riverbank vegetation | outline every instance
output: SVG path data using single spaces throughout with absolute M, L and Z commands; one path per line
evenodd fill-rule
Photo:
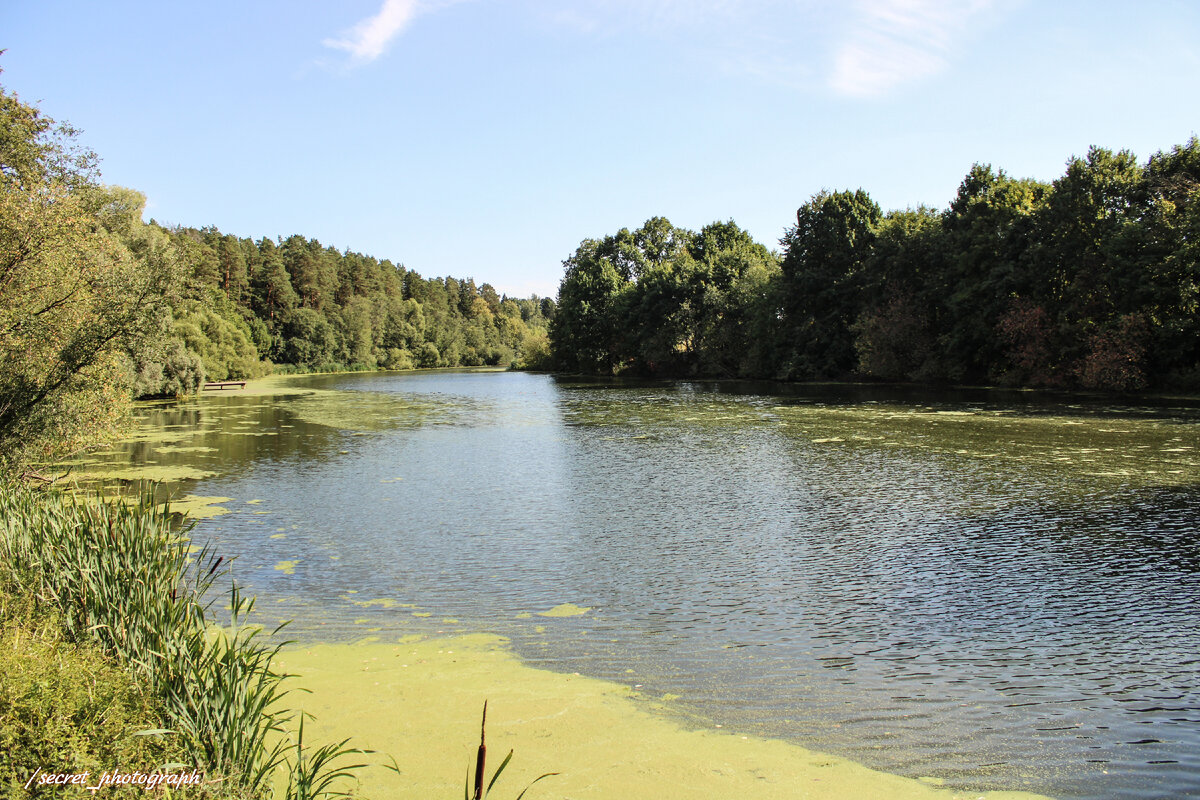
M 254 377 L 272 368 L 279 371 L 326 371 L 473 366 L 544 366 L 548 353 L 548 318 L 553 315 L 554 301 L 537 297 L 517 299 L 499 295 L 490 284 L 477 285 L 472 278 L 426 278 L 398 264 L 349 251 L 341 252 L 299 235 L 255 241 L 224 234 L 213 228 L 161 228 L 151 222 L 147 227 L 160 231 L 178 257 L 185 279 L 174 304 L 169 337 L 176 351 L 197 356 L 208 380 Z M 138 375 L 146 378 L 140 390 L 153 391 L 160 372 L 168 380 L 178 373 L 169 359 L 138 363 Z
M 30 487 L 42 483 L 39 465 L 117 436 L 131 398 L 136 392 L 180 394 L 197 386 L 211 364 L 227 372 L 262 372 L 256 350 L 244 346 L 236 321 L 223 320 L 219 299 L 205 294 L 178 242 L 181 233 L 142 222 L 143 196 L 96 182 L 96 156 L 76 144 L 76 132 L 0 89 L 0 793 L 13 797 L 45 795 L 38 776 L 69 774 L 98 787 L 104 772 L 159 773 L 185 768 L 204 775 L 204 785 L 187 793 L 200 798 L 262 798 L 284 779 L 288 798 L 333 796 L 319 790 L 348 769 L 334 764 L 346 743 L 307 748 L 284 699 L 283 677 L 271 664 L 278 651 L 249 620 L 254 604 L 234 586 L 218 592 L 228 562 L 193 545 L 162 505 L 82 498 Z M 218 628 L 212 603 L 227 600 L 228 615 Z M 103 787 L 121 796 L 144 793 L 144 786 Z
M 38 795 L 24 787 L 39 772 L 92 772 L 96 782 L 105 770 L 160 772 L 176 767 L 204 773 L 204 784 L 187 796 L 222 798 L 261 798 L 271 794 L 281 774 L 287 774 L 287 798 L 334 796 L 315 790 L 350 769 L 336 758 L 349 752 L 345 742 L 313 749 L 304 745 L 297 715 L 288 708 L 282 675 L 272 663 L 279 651 L 249 619 L 255 604 L 234 585 L 222 592 L 215 585 L 228 575 L 225 559 L 193 545 L 172 523 L 167 508 L 145 500 L 139 505 L 83 499 L 6 485 L 0 492 L 0 675 L 0 771 L 7 796 Z M 217 628 L 213 604 L 228 602 L 228 623 Z
M 984 164 L 972 167 L 947 209 L 920 208 L 884 213 L 865 191 L 819 192 L 801 207 L 780 241 L 782 253 L 770 253 L 731 222 L 710 224 L 697 233 L 655 217 L 638 229 L 585 241 L 566 262 L 551 334 L 553 362 L 559 369 L 592 373 L 765 378 L 792 380 L 853 378 L 1091 390 L 1200 389 L 1200 142 L 1194 138 L 1140 164 L 1131 153 L 1095 148 L 1068 161 L 1065 174 L 1052 182 L 1013 178 Z
M 398 264 L 349 251 L 341 252 L 299 235 L 254 241 L 207 228 L 170 227 L 143 221 L 146 197 L 134 190 L 100 184 L 97 155 L 78 144 L 78 133 L 0 87 L 0 459 L 4 464 L 45 462 L 114 436 L 131 397 L 184 395 L 197 390 L 205 380 L 245 379 L 270 372 L 497 365 L 527 367 L 545 366 L 549 350 L 547 326 L 555 305 L 550 299 L 506 297 L 472 279 L 426 278 Z

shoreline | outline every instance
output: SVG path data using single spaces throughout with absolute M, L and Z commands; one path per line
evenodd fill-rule
M 398 370 L 383 369 L 293 373 L 274 373 L 247 379 L 244 389 L 226 391 L 200 391 L 182 400 L 213 396 L 281 396 L 334 391 L 312 387 L 291 387 L 284 385 L 288 379 L 327 376 L 372 375 L 404 375 L 471 372 L 486 373 L 521 372 L 532 374 L 545 374 L 569 380 L 576 379 L 586 382 L 645 383 L 653 384 L 688 383 L 771 385 L 780 389 L 776 394 L 785 395 L 803 388 L 846 388 L 921 393 L 983 393 L 1064 401 L 1112 402 L 1133 406 L 1140 402 L 1200 404 L 1200 393 L 1178 388 L 1166 388 L 1129 392 L 974 384 L 947 384 L 880 380 L 858 377 L 801 381 L 764 378 L 705 376 L 639 375 L 626 374 L 606 375 L 486 366 L 464 367 L 460 366 Z M 181 400 L 160 398 L 136 401 L 144 404 L 177 403 Z
M 356 773 L 361 797 L 404 800 L 454 794 L 461 789 L 464 766 L 474 758 L 483 701 L 488 700 L 489 775 L 511 748 L 516 753 L 495 789 L 498 797 L 514 797 L 539 774 L 558 772 L 531 790 L 527 798 L 620 798 L 624 800 L 718 797 L 764 800 L 885 797 L 901 800 L 1045 800 L 1045 796 L 1021 791 L 980 791 L 947 789 L 935 778 L 914 779 L 877 771 L 852 761 L 785 742 L 720 730 L 688 729 L 636 699 L 630 687 L 595 678 L 549 671 L 522 663 L 503 638 L 482 633 L 441 638 L 403 637 L 396 642 L 290 645 L 278 655 L 277 666 L 290 674 L 291 703 L 316 717 L 305 724 L 320 741 L 336 741 L 350 736 L 349 746 L 376 751 L 365 759 L 373 765 Z M 400 775 L 385 767 L 394 756 Z
M 292 386 L 286 385 L 289 380 L 306 378 L 330 376 L 382 376 L 389 375 L 396 376 L 417 374 L 474 372 L 483 373 L 499 373 L 511 371 L 507 368 L 483 366 L 479 367 L 456 367 L 398 370 L 377 369 L 373 370 L 349 370 L 336 372 L 288 373 L 274 373 L 246 380 L 246 386 L 242 389 L 223 391 L 199 391 L 191 398 L 211 397 L 280 396 L 311 394 L 338 391 L 316 387 Z

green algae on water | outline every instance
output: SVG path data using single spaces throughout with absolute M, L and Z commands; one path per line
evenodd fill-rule
M 399 606 L 404 607 L 395 600 L 390 598 L 378 598 L 376 599 L 360 601 L 356 600 L 350 600 L 354 605 L 365 608 L 376 607 L 385 608 L 391 608 Z M 348 600 L 351 598 L 343 598 Z
M 193 519 L 207 519 L 226 514 L 231 513 L 229 509 L 217 504 L 230 502 L 231 498 L 225 497 L 206 497 L 191 495 L 186 495 L 170 502 L 170 510 L 180 512 Z
M 508 786 L 524 786 L 544 772 L 559 772 L 553 792 L 538 797 L 651 799 L 720 797 L 747 800 L 792 800 L 800 796 L 839 800 L 874 797 L 902 800 L 1033 800 L 1039 796 L 1021 792 L 959 792 L 870 769 L 854 762 L 779 741 L 714 730 L 688 730 L 663 713 L 664 703 L 639 701 L 631 687 L 592 678 L 535 669 L 520 662 L 499 637 L 476 634 L 446 639 L 406 637 L 393 643 L 293 646 L 279 654 L 280 667 L 297 676 L 297 705 L 316 717 L 311 723 L 315 739 L 334 741 L 353 736 L 354 745 L 376 751 L 382 764 L 394 757 L 400 774 L 383 769 L 364 770 L 358 790 L 363 796 L 408 800 L 452 796 L 461 789 L 461 765 L 479 728 L 479 706 L 488 699 L 488 738 L 517 753 L 504 775 Z
M 397 395 L 379 392 L 350 392 L 320 389 L 315 390 L 301 397 L 289 400 L 285 405 L 288 410 L 306 422 L 358 433 L 383 431 L 420 425 L 436 410 L 433 404 L 414 402 Z
M 580 616 L 585 614 L 592 609 L 589 607 L 581 607 L 571 603 L 565 603 L 556 606 L 546 611 L 538 612 L 538 616 L 556 618 Z
M 199 480 L 215 476 L 216 472 L 200 468 L 180 465 L 146 465 L 142 466 L 130 466 L 110 467 L 102 469 L 89 469 L 82 473 L 83 477 L 99 480 L 148 481 L 171 483 L 187 480 Z

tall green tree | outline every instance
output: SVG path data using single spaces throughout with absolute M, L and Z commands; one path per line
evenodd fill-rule
M 1037 228 L 1030 237 L 1038 243 L 1029 255 L 1033 271 L 1045 284 L 1041 292 L 1046 298 L 1044 305 L 1055 322 L 1059 368 L 1055 373 L 1064 377 L 1070 374 L 1087 388 L 1114 389 L 1138 388 L 1144 385 L 1147 321 L 1140 318 L 1139 309 L 1144 303 L 1143 290 L 1147 285 L 1138 224 L 1146 198 L 1141 169 L 1132 153 L 1092 147 L 1085 158 L 1071 158 L 1064 175 L 1053 182 L 1045 202 L 1036 216 Z
M 556 313 L 549 329 L 556 367 L 566 371 L 597 372 L 611 373 L 621 362 L 623 334 L 619 312 L 622 294 L 630 285 L 630 278 L 635 269 L 630 263 L 640 263 L 632 257 L 636 250 L 626 229 L 619 234 L 602 240 L 585 240 L 571 257 L 564 261 L 564 276 L 560 285 Z
M 240 305 L 244 302 L 249 291 L 249 272 L 243 247 L 235 237 L 226 235 L 220 237 L 217 247 L 219 266 L 219 277 L 221 288 L 231 301 Z
M 921 208 L 890 212 L 879 224 L 871 254 L 866 263 L 861 283 L 862 309 L 853 327 L 860 371 L 867 376 L 897 381 L 938 379 L 940 373 L 936 350 L 936 325 L 943 296 L 934 288 L 941 279 L 943 244 L 942 216 L 932 208 Z
M 839 377 L 853 372 L 857 364 L 852 326 L 860 311 L 860 271 L 871 250 L 882 211 L 864 190 L 819 193 L 797 211 L 797 224 L 786 231 L 781 241 L 783 247 L 778 348 L 778 375 L 788 378 Z
M 129 226 L 131 213 L 140 217 L 142 206 L 128 190 L 109 190 L 94 183 L 94 157 L 76 147 L 73 133 L 0 87 L 0 465 L 10 469 L 77 451 L 114 433 L 128 404 L 130 377 L 124 367 L 124 353 L 143 350 L 163 328 L 167 316 L 164 299 L 173 278 L 169 260 L 136 255 L 122 239 L 122 229 Z
M 1029 248 L 1037 242 L 1035 213 L 1043 206 L 1048 187 L 1036 181 L 1013 178 L 986 165 L 975 164 L 963 181 L 942 220 L 942 244 L 931 283 L 932 294 L 940 299 L 937 315 L 939 372 L 945 379 L 956 382 L 982 382 L 988 380 L 1001 358 L 1001 342 L 995 331 L 1002 316 L 1011 308 L 1015 297 L 1025 297 L 1044 304 L 1046 278 L 1036 269 L 1028 268 Z
M 1200 140 L 1193 136 L 1187 143 L 1151 156 L 1143 175 L 1147 197 L 1140 224 L 1142 251 L 1150 255 L 1143 278 L 1142 309 L 1153 327 L 1148 363 L 1149 370 L 1167 383 L 1194 390 L 1200 388 Z
M 292 309 L 299 305 L 300 299 L 292 285 L 290 276 L 276 247 L 270 240 L 264 238 L 259 244 L 260 260 L 252 279 L 253 307 L 259 318 L 265 320 L 269 331 L 274 335 L 287 319 Z
M 770 354 L 768 343 L 772 332 L 775 286 L 780 277 L 779 259 L 731 221 L 706 225 L 693 240 L 690 250 L 695 263 L 691 293 L 694 312 L 694 329 L 691 335 L 697 354 L 694 370 L 703 374 L 749 377 L 767 373 Z

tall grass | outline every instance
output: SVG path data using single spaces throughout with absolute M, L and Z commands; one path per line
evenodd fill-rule
M 134 505 L 80 499 L 0 486 L 0 580 L 56 610 L 66 639 L 98 645 L 141 677 L 162 702 L 171 735 L 180 736 L 191 761 L 241 795 L 260 798 L 269 794 L 276 769 L 286 767 L 293 785 L 328 787 L 321 773 L 332 771 L 331 761 L 350 750 L 344 743 L 317 751 L 319 760 L 305 759 L 302 740 L 295 742 L 296 759 L 290 759 L 289 729 L 296 716 L 281 703 L 286 692 L 272 662 L 283 643 L 270 645 L 258 627 L 247 623 L 255 602 L 231 582 L 228 592 L 213 591 L 217 581 L 226 577 L 228 564 L 206 547 L 194 553 L 187 532 L 173 528 L 168 508 L 147 497 Z M 213 624 L 212 604 L 223 597 L 229 599 L 229 623 L 220 629 Z

